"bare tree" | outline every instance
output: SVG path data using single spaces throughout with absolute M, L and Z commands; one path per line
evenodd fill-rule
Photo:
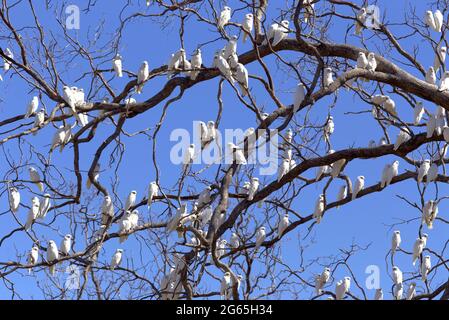
M 373 299 L 363 282 L 352 269 L 352 259 L 371 245 L 354 242 L 328 257 L 316 252 L 314 231 L 349 203 L 373 196 L 379 199 L 378 210 L 387 210 L 381 204 L 390 185 L 412 184 L 417 193 L 397 194 L 397 200 L 407 205 L 409 218 L 387 226 L 392 246 L 385 248 L 391 286 L 383 292 L 401 299 L 449 299 L 447 239 L 441 243 L 425 242 L 436 234 L 447 234 L 447 220 L 437 207 L 448 199 L 443 190 L 449 179 L 446 175 L 449 97 L 445 60 L 449 1 L 431 1 L 430 16 L 415 6 L 406 7 L 402 14 L 382 12 L 382 2 L 369 7 L 367 1 L 317 0 L 291 1 L 125 0 L 118 10 L 107 1 L 88 1 L 82 9 L 61 1 L 2 0 L 0 11 L 0 55 L 4 61 L 0 140 L 1 147 L 0 280 L 12 298 L 23 298 L 23 279 L 46 299 L 267 299 L 285 298 Z M 168 119 L 174 105 L 180 105 L 195 87 L 217 90 L 213 121 L 199 125 L 200 144 L 183 149 L 184 164 L 167 164 L 168 155 L 159 150 L 168 143 L 161 130 L 173 127 Z M 223 92 L 230 91 L 251 128 L 236 145 L 224 149 L 219 132 L 227 129 L 221 124 L 228 97 Z M 345 110 L 341 122 L 335 122 L 336 131 L 369 116 L 369 129 L 377 139 L 362 146 L 337 147 L 333 141 L 334 123 L 333 114 L 336 108 Z M 155 49 L 138 70 L 130 66 L 124 56 L 128 29 L 137 26 L 142 29 L 141 41 L 151 41 Z M 367 168 L 378 173 L 379 181 L 370 181 L 361 175 L 355 179 L 344 174 L 354 163 L 367 159 L 380 159 L 386 167 Z M 243 163 L 260 149 L 275 145 L 276 171 L 270 175 L 257 175 L 263 164 L 256 162 Z M 169 63 L 158 66 L 152 62 L 161 58 L 157 39 L 144 35 L 150 22 L 153 34 L 168 33 L 181 50 L 161 59 Z M 219 164 L 189 163 L 216 145 L 220 148 Z M 291 265 L 283 256 L 282 242 L 288 237 L 300 264 Z M 397 231 L 404 225 L 413 225 L 417 237 L 400 240 Z M 148 167 L 131 169 L 125 158 L 145 156 Z M 78 17 L 97 16 L 96 23 L 75 31 Z M 433 50 L 436 59 L 428 63 L 420 59 L 425 47 Z M 123 179 L 147 188 L 123 190 Z M 198 30 L 209 36 L 196 44 L 190 40 Z M 22 107 L 18 102 L 17 87 L 30 103 Z M 342 99 L 352 99 L 357 108 L 341 105 Z M 155 181 L 145 181 L 142 172 L 150 170 Z M 145 142 L 152 148 L 143 155 L 138 151 Z M 164 180 L 168 172 L 177 177 L 174 184 Z M 346 280 L 333 275 L 342 270 L 348 276 Z M 410 264 L 398 263 L 398 256 L 410 259 Z M 297 202 L 311 203 L 305 211 Z M 222 161 L 231 152 L 231 163 Z M 390 155 L 397 163 L 383 159 Z M 354 139 L 348 135 L 347 146 Z

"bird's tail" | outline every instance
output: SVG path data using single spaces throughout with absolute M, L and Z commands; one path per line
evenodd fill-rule
M 56 272 L 56 264 L 54 264 L 50 266 L 49 269 L 51 275 L 54 276 Z
M 120 240 L 119 238 L 120 243 L 122 243 L 127 240 L 128 236 L 129 235 L 124 235 L 120 236 Z
M 86 184 L 86 188 L 89 189 L 90 189 L 91 185 L 91 180 L 88 178 L 87 177 Z
M 36 183 L 38 187 L 38 188 L 42 193 L 44 189 L 44 186 L 42 182 L 37 182 L 39 183 Z

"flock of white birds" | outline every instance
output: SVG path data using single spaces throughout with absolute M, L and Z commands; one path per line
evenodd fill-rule
M 215 53 L 212 66 L 218 69 L 222 76 L 231 83 L 238 83 L 242 96 L 249 94 L 248 72 L 243 64 L 239 63 L 237 51 L 238 36 L 231 36 L 224 48 Z M 53 136 L 50 152 L 59 147 L 60 153 L 70 141 L 76 125 L 83 127 L 89 123 L 88 114 L 76 110 L 86 105 L 83 88 L 64 86 L 62 96 L 76 120 L 73 125 L 68 124 L 60 126 Z M 179 231 L 181 226 L 198 220 L 200 235 L 205 236 L 206 232 L 201 229 L 209 224 L 213 211 L 210 206 L 212 188 L 208 187 L 200 193 L 192 208 L 192 213 L 188 213 L 186 204 L 181 205 L 165 227 L 167 232 Z M 171 55 L 166 69 L 169 79 L 179 73 L 183 73 L 192 80 L 196 80 L 203 67 L 201 52 L 199 47 L 188 61 L 184 48 Z M 429 116 L 427 123 L 427 138 L 435 133 L 442 134 L 449 144 L 449 128 L 446 124 L 446 110 L 438 106 L 435 116 L 424 109 L 422 103 L 418 102 L 414 111 L 414 124 L 419 124 L 426 112 Z M 120 243 L 124 242 L 130 233 L 138 227 L 139 210 L 131 210 L 137 203 L 137 191 L 132 190 L 126 198 L 122 217 L 118 220 Z M 175 253 L 174 258 L 175 264 L 161 282 L 162 299 L 177 299 L 182 291 L 179 272 L 183 267 L 182 258 Z M 37 219 L 45 219 L 51 205 L 51 194 L 45 193 L 42 199 L 33 196 L 24 229 L 29 231 Z M 51 275 L 55 274 L 56 264 L 51 264 L 64 256 L 69 255 L 72 249 L 72 236 L 68 234 L 62 239 L 59 249 L 53 240 L 48 241 L 47 258 Z M 417 182 L 427 184 L 436 180 L 438 173 L 437 159 L 425 159 L 417 169 Z M 279 23 L 274 23 L 269 27 L 264 44 L 270 43 L 273 48 L 287 37 L 289 32 L 289 21 L 284 20 Z M 381 110 L 394 117 L 398 116 L 394 100 L 387 95 L 374 95 L 371 101 L 373 105 L 373 116 L 377 118 Z M 39 98 L 34 96 L 28 106 L 24 118 L 35 117 L 33 135 L 45 124 L 45 109 L 39 109 Z M 365 176 L 357 176 L 352 191 L 344 184 L 339 190 L 337 201 L 346 199 L 351 191 L 350 199 L 354 201 L 365 186 Z M 110 196 L 105 196 L 101 207 L 102 227 L 95 240 L 101 239 L 101 233 L 114 217 L 114 206 Z M 436 86 L 436 72 L 445 61 L 447 48 L 441 47 L 426 75 L 425 81 Z M 199 129 L 202 149 L 217 137 L 215 122 L 200 122 Z M 319 167 L 315 179 L 320 180 L 325 174 L 335 178 L 339 176 L 347 162 L 344 158 L 330 165 Z M 429 199 L 422 211 L 422 222 L 431 230 L 438 212 L 438 202 Z M 224 256 L 228 248 L 239 248 L 241 238 L 233 232 L 230 241 L 218 238 L 215 252 L 218 259 Z M 399 171 L 399 160 L 386 164 L 381 175 L 380 188 L 388 187 Z M 360 52 L 357 61 L 356 68 L 375 72 L 377 67 L 376 54 Z M 291 150 L 287 147 L 279 167 L 277 180 L 281 181 L 286 174 L 296 166 Z M 137 73 L 135 92 L 141 94 L 150 74 L 148 62 L 144 61 Z M 444 18 L 438 9 L 434 13 L 427 11 L 424 19 L 430 28 L 440 33 Z M 401 299 L 403 295 L 403 277 L 400 268 L 394 265 L 392 273 L 395 299 Z M 298 111 L 307 96 L 305 84 L 299 82 L 293 96 L 293 112 Z M 337 300 L 344 299 L 350 289 L 351 277 L 345 277 L 336 283 L 334 295 Z M 315 278 L 316 295 L 320 295 L 331 278 L 331 270 L 327 267 Z M 423 234 L 413 245 L 413 265 L 420 259 L 427 242 L 428 234 Z M 8 188 L 10 208 L 14 214 L 18 211 L 21 200 L 19 190 L 12 186 Z M 229 142 L 228 149 L 237 164 L 247 164 L 244 149 Z M 242 186 L 248 200 L 252 201 L 260 185 L 259 179 L 255 177 Z M 231 298 L 231 274 L 227 271 L 222 278 L 220 293 L 223 299 Z M 244 43 L 253 31 L 253 14 L 247 13 L 241 25 L 244 34 L 241 39 Z M 218 17 L 217 26 L 222 32 L 231 19 L 231 8 L 225 6 Z M 325 210 L 325 199 L 322 193 L 316 202 L 313 218 L 320 224 Z M 365 7 L 358 12 L 355 27 L 356 34 L 360 34 L 369 15 Z M 30 179 L 41 192 L 45 191 L 43 181 L 37 169 L 29 166 Z M 256 252 L 263 244 L 267 235 L 265 226 L 261 226 L 256 230 L 254 247 Z M 148 209 L 161 190 L 156 182 L 151 182 L 148 189 L 147 203 Z M 333 117 L 329 116 L 323 130 L 323 137 L 328 144 L 335 128 Z M 290 223 L 288 213 L 279 219 L 276 237 L 281 238 Z M 394 144 L 395 151 L 412 137 L 406 129 L 401 129 Z M 184 154 L 183 169 L 187 170 L 195 155 L 195 145 L 191 144 Z M 123 77 L 122 57 L 117 53 L 112 62 L 112 67 L 117 77 Z M 427 275 L 431 268 L 430 255 L 421 259 L 421 272 L 423 281 L 427 280 Z M 329 88 L 334 82 L 332 69 L 328 67 L 324 69 L 323 81 L 324 89 Z M 28 263 L 30 267 L 39 262 L 39 247 L 35 244 L 28 255 Z M 117 249 L 110 263 L 110 270 L 117 268 L 122 261 L 123 249 Z M 401 240 L 400 231 L 394 231 L 392 241 L 392 256 L 400 248 Z M 449 72 L 444 72 L 438 90 L 449 90 Z M 306 6 L 305 21 L 313 14 L 313 4 L 308 0 L 303 0 Z M 94 171 L 94 181 L 87 179 L 86 188 L 98 181 L 101 167 L 97 165 Z M 293 142 L 293 131 L 288 129 L 284 138 L 286 147 Z M 412 282 L 405 298 L 410 299 L 415 295 L 416 283 Z M 201 246 L 200 240 L 193 235 L 189 241 L 193 248 Z M 370 141 L 369 147 L 388 144 L 387 140 L 383 137 L 380 142 Z M 226 220 L 223 212 L 217 219 L 217 228 Z M 12 63 L 5 58 L 3 70 L 8 71 Z M 375 299 L 383 299 L 382 289 L 377 289 Z M 245 138 L 255 134 L 253 127 L 245 132 Z M 124 99 L 126 105 L 136 103 L 134 98 Z M 15 57 L 8 47 L 5 52 L 11 60 Z M 237 275 L 238 287 L 243 277 Z M 267 118 L 269 114 L 263 113 L 262 120 Z M 328 155 L 335 151 L 329 150 Z

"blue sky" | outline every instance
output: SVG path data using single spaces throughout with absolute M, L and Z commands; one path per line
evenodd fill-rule
M 414 202 L 420 199 L 414 180 L 390 186 L 381 193 L 368 196 L 328 212 L 320 225 L 304 240 L 308 225 L 300 227 L 286 236 L 281 243 L 280 254 L 292 269 L 300 269 L 299 245 L 308 246 L 303 257 L 306 262 L 316 258 L 341 254 L 339 249 L 348 248 L 354 243 L 369 247 L 366 251 L 360 252 L 350 259 L 351 268 L 360 284 L 364 286 L 366 266 L 377 265 L 381 271 L 381 285 L 387 298 L 391 298 L 390 263 L 387 271 L 385 258 L 391 243 L 391 224 L 420 217 L 420 212 L 410 207 L 396 196 L 406 196 Z M 215 119 L 218 111 L 217 96 L 219 78 L 196 85 L 187 91 L 182 99 L 170 105 L 163 126 L 158 135 L 158 161 L 161 183 L 170 193 L 176 188 L 181 168 L 170 163 L 169 152 L 174 143 L 169 141 L 170 132 L 178 127 L 192 130 L 192 122 L 197 120 L 206 121 Z M 162 31 L 158 22 L 149 18 L 137 18 L 124 29 L 119 49 L 125 69 L 135 72 L 143 60 L 148 60 L 151 69 L 165 64 L 171 54 L 180 48 L 177 22 L 168 24 Z M 346 113 L 371 109 L 366 104 L 344 90 L 340 90 L 337 106 L 332 109 L 336 130 L 332 137 L 333 149 L 338 150 L 354 146 L 366 146 L 371 139 L 379 140 L 381 134 L 370 114 L 352 115 Z M 131 138 L 121 137 L 126 149 L 118 174 L 120 178 L 117 191 L 122 201 L 131 189 L 138 190 L 139 200 L 145 195 L 148 184 L 156 178 L 152 158 L 152 142 L 146 135 L 139 135 Z M 81 29 L 68 34 L 87 45 L 86 33 L 95 32 L 95 27 L 102 19 L 106 19 L 105 26 L 100 31 L 104 37 L 100 42 L 108 53 L 111 47 L 106 43 L 118 25 L 118 16 L 121 4 L 116 1 L 100 1 L 88 14 L 81 12 Z M 4 119 L 23 111 L 33 94 L 18 76 L 0 83 L 0 115 Z M 224 83 L 223 94 L 224 109 L 220 129 L 256 127 L 255 117 L 238 101 L 229 85 Z M 395 161 L 394 157 L 388 156 L 380 159 L 352 161 L 344 172 L 354 180 L 359 175 L 365 175 L 367 186 L 378 182 L 385 163 Z M 198 45 L 216 39 L 217 35 L 211 26 L 207 27 L 189 19 L 185 35 L 185 47 L 189 56 Z M 293 89 L 298 82 L 282 70 L 277 70 L 274 57 L 268 57 L 263 60 L 271 67 L 278 95 L 284 104 L 291 103 Z M 404 8 L 414 5 L 418 14 L 424 14 L 426 1 L 383 1 L 377 1 L 390 24 L 402 20 Z M 23 272 L 7 278 L 13 281 L 22 298 L 43 298 L 35 282 L 45 283 L 47 276 L 40 272 L 34 279 Z M 11 259 L 17 254 L 24 255 L 33 244 L 24 233 L 17 233 L 0 246 L 0 261 Z M 160 105 L 135 118 L 127 120 L 124 130 L 130 133 L 153 127 L 161 115 L 164 106 Z M 76 57 L 69 65 L 59 64 L 63 79 L 69 84 L 88 89 L 89 81 L 74 82 L 87 68 L 86 62 Z M 302 214 L 312 214 L 316 198 L 325 184 L 321 183 L 305 189 L 294 202 L 294 209 Z M 82 146 L 81 168 L 86 171 L 96 149 L 113 130 L 113 126 L 102 124 L 91 144 Z M 61 238 L 68 232 L 67 219 L 59 216 L 53 230 L 41 225 L 33 227 L 42 241 L 53 239 L 59 244 Z M 448 235 L 448 226 L 438 221 L 434 230 L 429 232 L 428 248 L 440 253 Z M 74 181 L 74 174 L 70 169 L 74 150 L 68 147 L 63 154 L 55 153 L 51 161 L 62 170 L 68 181 Z M 393 228 L 401 230 L 404 249 L 411 251 L 420 223 L 419 219 Z M 24 140 L 45 154 L 55 129 L 47 127 L 34 137 L 27 136 Z M 404 48 L 411 49 L 413 45 L 420 44 L 418 59 L 426 67 L 433 63 L 433 52 L 429 44 L 408 40 L 400 42 Z M 166 77 L 159 77 L 147 84 L 142 95 L 135 97 L 138 101 L 147 100 L 166 83 Z M 258 85 L 253 85 L 251 91 L 266 112 L 272 112 L 276 107 Z M 327 98 L 316 104 L 310 116 L 322 123 L 326 119 L 331 98 Z M 222 39 L 202 47 L 204 65 L 210 66 L 214 52 L 226 44 Z M 343 41 L 348 23 L 334 23 L 330 35 L 330 41 Z M 0 215 L 0 236 L 17 226 L 10 213 Z M 402 98 L 394 96 L 400 117 L 407 120 L 412 119 L 412 111 Z M 46 27 L 60 33 L 53 15 L 39 8 L 38 12 Z M 31 18 L 24 7 L 20 5 L 12 21 L 19 25 L 29 24 Z M 407 279 L 407 272 L 412 271 L 410 256 L 399 254 L 395 260 Z M 101 262 L 108 263 L 112 254 L 119 245 L 117 241 L 108 241 L 100 258 Z M 13 160 L 19 161 L 16 141 L 2 146 L 1 164 L 7 151 Z M 141 248 L 133 235 L 123 246 L 126 256 L 133 255 Z M 145 221 L 156 219 L 163 206 L 155 205 L 150 215 L 143 207 L 141 212 Z M 1 184 L 0 213 L 7 212 L 5 186 Z M 300 275 L 309 280 L 322 268 L 315 265 Z M 205 186 L 190 179 L 191 189 L 184 189 L 183 193 L 200 191 Z M 127 83 L 128 78 L 111 80 L 113 88 L 118 91 Z M 333 182 L 327 195 L 334 199 L 342 182 Z M 337 280 L 347 275 L 348 271 L 340 265 L 332 276 Z M 144 6 L 144 1 L 135 2 L 134 11 L 153 12 Z M 250 74 L 263 75 L 261 68 L 253 64 L 247 66 Z M 348 44 L 361 45 L 352 30 L 346 39 Z M 366 42 L 369 49 L 381 54 L 377 49 L 378 40 L 372 39 Z M 107 184 L 113 176 L 112 169 L 102 173 L 101 180 Z M 238 52 L 242 53 L 252 48 L 249 43 L 238 42 Z M 75 250 L 83 248 L 86 242 L 80 233 L 75 244 Z M 0 299 L 11 298 L 4 285 L 0 282 Z M 400 172 L 415 169 L 400 159 Z M 22 198 L 27 206 L 33 196 L 23 189 Z M 234 13 L 232 20 L 240 23 L 245 11 Z M 22 207 L 18 214 L 19 221 L 25 221 L 27 209 Z M 444 201 L 439 206 L 441 216 L 445 215 L 448 203 Z M 109 55 L 99 67 L 108 68 L 113 55 Z M 277 17 L 277 10 L 271 7 L 267 21 Z M 218 281 L 208 280 L 205 287 L 218 288 Z M 216 170 L 208 170 L 203 178 L 213 179 Z M 55 105 L 45 97 L 43 101 L 49 111 Z M 427 191 L 426 199 L 434 198 L 434 186 Z M 297 53 L 281 53 L 288 59 L 294 59 Z M 311 290 L 298 296 L 304 299 L 311 298 Z M 261 177 L 264 184 L 273 181 L 274 177 Z M 435 277 L 445 280 L 448 276 L 440 271 Z M 100 201 L 88 208 L 95 214 Z M 447 192 L 447 186 L 439 185 L 440 194 Z M 405 33 L 400 27 L 392 27 L 393 32 Z M 83 8 L 85 1 L 70 1 Z M 106 169 L 108 160 L 104 155 L 101 162 Z M 272 297 L 293 298 L 288 293 Z M 304 175 L 311 178 L 316 173 L 311 170 Z M 238 8 L 234 1 L 227 1 L 232 8 Z M 0 174 L 5 175 L 5 167 L 0 165 Z M 372 31 L 364 31 L 365 37 L 372 36 Z M 58 279 L 62 284 L 66 276 L 61 274 Z M 119 298 L 127 298 L 126 288 Z M 2 40 L 2 48 L 11 45 Z M 249 210 L 257 216 L 257 207 Z M 370 299 L 375 290 L 367 290 Z M 172 244 L 176 240 L 173 235 L 168 241 Z M 213 270 L 216 275 L 221 277 L 221 271 Z M 126 10 L 123 15 L 128 16 L 132 10 Z M 422 282 L 418 281 L 419 290 L 423 289 Z M 424 104 L 428 109 L 433 110 L 434 106 Z M 390 136 L 395 137 L 397 131 L 391 131 Z M 355 294 L 361 298 L 360 291 L 355 290 Z M 92 100 L 97 101 L 103 92 Z M 112 151 L 111 145 L 105 155 Z M 228 230 L 225 239 L 231 236 Z M 319 260 L 325 265 L 328 260 Z M 28 176 L 23 169 L 21 174 Z M 93 196 L 90 192 L 85 197 Z M 144 263 L 151 262 L 152 257 Z

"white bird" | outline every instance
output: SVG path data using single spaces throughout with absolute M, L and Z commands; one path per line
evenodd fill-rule
M 383 300 L 383 293 L 382 288 L 378 288 L 375 293 L 374 300 Z
M 251 179 L 250 186 L 248 192 L 248 200 L 251 201 L 253 200 L 254 196 L 258 189 L 260 184 L 259 181 L 260 180 L 256 177 L 254 177 Z
M 313 215 L 313 217 L 316 221 L 318 225 L 321 221 L 325 207 L 324 199 L 324 195 L 322 194 L 320 194 L 319 198 L 316 200 L 315 207 Z
M 330 269 L 331 268 L 325 267 L 321 274 L 316 276 L 315 281 L 315 285 L 316 295 L 317 295 L 321 294 L 323 286 L 329 281 L 330 277 Z
M 257 251 L 257 250 L 262 244 L 265 241 L 266 235 L 265 227 L 261 226 L 257 231 L 255 236 L 256 236 L 255 250 Z
M 421 163 L 421 164 L 417 171 L 417 181 L 419 185 L 422 181 L 423 182 L 424 177 L 427 175 L 430 168 L 430 160 L 426 159 Z
M 426 202 L 423 208 L 422 215 L 422 224 L 426 224 L 428 228 L 429 229 L 433 229 L 433 223 L 438 213 L 438 208 L 437 203 L 433 200 L 428 200 L 430 201 Z
M 232 287 L 231 282 L 231 276 L 229 272 L 226 272 L 223 277 L 221 281 L 220 288 L 220 294 L 222 299 L 225 300 L 229 300 L 231 297 L 231 291 Z
M 361 34 L 364 27 L 364 25 L 367 19 L 367 12 L 366 8 L 362 7 L 359 11 L 356 16 L 355 29 L 355 33 L 356 35 L 360 35 Z
M 128 235 L 133 229 L 131 216 L 131 212 L 130 211 L 126 211 L 124 215 L 119 222 L 119 233 L 121 234 L 119 238 L 119 242 L 122 243 L 128 239 Z
M 432 114 L 429 114 L 429 118 L 426 124 L 426 138 L 431 138 L 433 135 L 436 128 L 436 116 Z
M 142 92 L 145 81 L 149 78 L 149 69 L 148 62 L 146 61 L 144 61 L 141 66 L 137 74 L 137 78 L 136 93 L 140 94 Z
M 38 262 L 39 254 L 39 249 L 37 245 L 33 246 L 28 255 L 27 260 L 27 264 L 33 266 Z M 29 270 L 29 273 L 31 273 L 31 267 Z
M 107 225 L 107 224 L 114 215 L 114 209 L 111 197 L 108 195 L 106 195 L 103 200 L 102 207 L 101 206 L 102 221 L 102 225 Z
M 138 227 L 139 214 L 138 210 L 134 209 L 129 215 L 128 218 L 131 224 L 131 227 L 133 231 L 136 227 Z
M 426 247 L 427 242 L 428 238 L 428 234 L 424 233 L 423 233 L 421 237 L 421 239 L 422 239 L 424 243 L 424 247 Z
M 173 75 L 174 71 L 178 70 L 180 65 L 182 61 L 181 60 L 185 51 L 182 47 L 180 50 L 171 55 L 169 62 L 167 64 L 168 77 L 171 78 Z
M 211 200 L 211 190 L 212 190 L 210 186 L 208 186 L 199 194 L 198 199 L 198 206 L 202 206 L 209 203 Z
M 226 145 L 228 146 L 228 150 L 232 158 L 233 162 L 237 162 L 235 163 L 240 164 L 246 165 L 247 163 L 247 161 L 244 155 L 243 149 L 235 145 L 234 143 L 230 142 Z
M 426 255 L 423 260 L 421 264 L 421 273 L 422 279 L 425 283 L 427 281 L 427 277 L 429 272 L 430 272 L 431 268 L 431 259 L 429 255 Z
M 147 206 L 150 207 L 152 203 L 154 197 L 158 196 L 159 192 L 159 188 L 156 182 L 154 180 L 152 183 L 151 181 L 148 192 Z
M 417 125 L 419 124 L 424 114 L 425 110 L 423 106 L 422 102 L 418 101 L 420 102 L 417 102 L 414 108 L 414 124 Z
M 401 235 L 399 230 L 397 230 L 393 232 L 392 241 L 391 249 L 392 253 L 392 255 L 394 255 L 396 251 L 400 246 L 402 240 L 401 239 Z
M 122 57 L 118 54 L 114 57 L 113 62 L 113 68 L 118 78 L 123 76 L 122 69 Z
M 402 299 L 403 293 L 403 282 L 394 285 L 394 296 L 396 300 L 398 300 Z
M 77 121 L 81 123 L 81 122 L 77 113 L 76 108 L 77 102 L 77 98 L 75 93 L 74 90 L 78 89 L 76 88 L 71 88 L 67 86 L 64 86 L 63 89 L 63 98 L 69 107 L 71 111 L 73 116 L 77 119 Z
M 48 242 L 47 251 L 47 261 L 49 264 L 59 259 L 59 254 L 57 246 L 53 240 L 51 240 Z M 56 264 L 52 264 L 49 268 L 50 274 L 53 276 L 55 274 L 56 270 Z
M 183 73 L 190 76 L 191 64 L 187 58 L 186 53 L 184 49 L 181 49 L 181 55 L 178 66 L 180 69 L 186 71 Z
M 360 52 L 358 53 L 357 64 L 357 68 L 362 69 L 367 69 L 368 65 L 368 60 L 364 52 Z
M 372 95 L 371 102 L 378 105 L 383 106 L 383 105 L 389 98 L 388 96 L 379 94 L 377 94 L 373 96 Z
M 117 249 L 113 256 L 111 260 L 110 267 L 111 270 L 113 270 L 118 266 L 119 266 L 122 260 L 123 249 Z
M 37 185 L 39 190 L 42 192 L 43 192 L 44 186 L 42 182 L 40 181 L 42 181 L 38 171 L 33 167 L 29 167 L 29 171 L 30 179 L 33 183 Z
M 347 196 L 347 187 L 346 185 L 342 185 L 339 190 L 339 192 L 337 196 L 337 201 L 340 201 L 346 198 Z M 337 207 L 338 209 L 338 206 Z
M 190 144 L 183 156 L 183 170 L 186 171 L 189 164 L 194 161 L 193 160 L 195 155 L 195 146 L 194 144 Z
M 93 174 L 92 174 L 94 179 L 92 180 L 96 182 L 97 182 L 99 178 L 100 170 L 100 165 L 97 161 L 95 168 L 94 166 Z M 89 189 L 91 188 L 92 182 L 89 176 L 88 175 L 86 182 L 86 188 Z
M 178 228 L 180 221 L 182 217 L 183 216 L 187 214 L 187 205 L 185 204 L 181 204 L 181 205 L 178 209 L 177 207 L 176 213 L 169 221 L 166 226 L 166 232 L 169 233 L 173 232 L 174 231 Z
M 425 78 L 426 82 L 432 85 L 435 85 L 436 83 L 437 78 L 436 77 L 435 70 L 433 66 L 431 66 L 426 73 Z
M 333 77 L 333 73 L 332 68 L 328 67 L 324 69 L 323 80 L 324 88 L 328 88 L 334 81 Z
M 240 241 L 238 235 L 236 233 L 232 233 L 230 240 L 230 246 L 233 248 L 238 248 L 240 245 Z
M 21 198 L 20 194 L 17 188 L 15 187 L 11 187 L 8 189 L 9 193 L 10 194 L 8 194 L 10 210 L 14 213 L 16 213 L 19 207 Z
M 331 170 L 330 175 L 331 173 L 332 178 L 336 178 L 340 173 L 342 169 L 346 162 L 346 159 L 340 159 L 331 164 Z M 332 154 L 336 151 L 332 150 L 328 150 L 328 155 Z
M 127 98 L 124 101 L 125 106 L 129 106 L 137 103 L 136 99 L 135 99 L 131 97 Z
M 435 181 L 437 179 L 438 175 L 438 167 L 436 163 L 432 163 L 432 164 L 429 169 L 426 178 L 426 185 L 431 182 Z
M 38 218 L 40 219 L 44 219 L 46 216 L 50 208 L 50 203 L 51 195 L 47 193 L 44 195 L 43 201 L 40 202 Z
M 334 133 L 335 127 L 334 121 L 332 116 L 329 116 L 325 125 L 323 129 L 324 132 L 324 136 L 325 140 L 329 142 L 330 135 Z
M 200 71 L 198 71 L 202 66 L 202 56 L 200 48 L 196 49 L 191 59 L 191 66 L 192 70 L 189 75 L 191 80 L 196 80 L 197 77 Z
M 442 31 L 443 21 L 443 15 L 440 10 L 436 10 L 433 15 L 434 17 L 435 28 L 433 29 L 437 32 L 441 32 Z
M 440 106 L 437 106 L 437 108 L 435 118 L 435 131 L 437 135 L 441 135 L 446 125 L 446 113 L 445 109 Z
M 237 52 L 237 42 L 238 38 L 236 35 L 232 35 L 234 36 L 231 36 L 226 45 L 224 48 L 223 57 L 224 58 L 227 60 L 230 56 L 236 54 Z
M 69 255 L 72 245 L 72 237 L 70 234 L 66 234 L 68 235 L 65 235 L 61 243 L 60 248 L 61 253 L 65 255 Z
M 425 22 L 427 26 L 434 30 L 436 30 L 436 24 L 434 14 L 433 15 L 432 11 L 428 10 L 425 14 Z
M 288 159 L 284 159 L 279 167 L 278 172 L 278 181 L 280 181 L 283 177 L 283 176 L 289 172 L 290 168 L 290 160 Z
M 207 124 L 207 130 L 208 140 L 211 141 L 216 139 L 217 137 L 217 130 L 214 121 L 208 121 Z
M 443 46 L 443 47 L 438 48 L 437 54 L 435 55 L 434 62 L 434 68 L 435 72 L 440 68 L 441 64 L 444 64 L 445 62 L 447 51 L 447 47 Z
M 246 16 L 245 17 L 242 23 L 242 29 L 244 30 L 242 38 L 242 42 L 245 43 L 248 36 L 252 33 L 254 21 L 253 14 L 249 13 L 244 15 Z
M 233 78 L 231 69 L 226 59 L 220 55 L 215 55 L 214 58 L 214 63 L 215 65 L 219 70 L 223 77 L 227 79 L 229 82 L 234 83 L 235 83 L 235 79 Z
M 61 125 L 55 133 L 52 140 L 52 144 L 50 148 L 50 153 L 54 151 L 58 146 L 61 153 L 63 151 L 66 144 L 70 141 L 72 133 L 71 132 L 71 126 L 67 124 L 68 125 Z
M 292 143 L 293 139 L 293 131 L 290 127 L 286 132 L 285 137 L 284 137 L 287 143 Z
M 222 259 L 221 258 L 226 252 L 227 241 L 225 239 L 221 239 L 223 240 L 218 241 L 218 243 L 216 247 L 216 251 L 215 252 L 218 260 Z
M 449 90 L 449 71 L 445 71 L 443 74 L 442 79 L 441 77 L 440 85 L 438 90 L 441 91 L 445 91 Z
M 45 111 L 46 110 L 42 109 L 40 111 L 35 114 L 35 119 L 34 123 L 33 128 L 40 128 L 43 124 L 45 120 Z M 37 135 L 38 131 L 37 130 L 33 132 L 33 135 Z
M 230 21 L 232 11 L 230 7 L 226 6 L 225 6 L 221 12 L 218 20 L 217 25 L 220 29 L 223 29 L 226 24 Z
M 449 143 L 449 127 L 447 126 L 443 128 L 443 136 L 446 142 Z
M 213 212 L 210 206 L 208 206 L 204 208 L 199 212 L 198 217 L 201 221 L 201 225 L 204 226 L 209 223 L 213 214 Z
M 75 106 L 82 107 L 85 105 L 85 94 L 83 89 L 81 88 L 72 87 L 72 96 L 74 97 L 75 101 Z
M 307 23 L 310 19 L 310 18 L 314 16 L 314 5 L 313 0 L 303 0 L 302 3 L 303 3 L 303 7 L 305 11 L 304 14 L 304 22 Z
M 248 93 L 248 72 L 244 65 L 240 63 L 238 63 L 237 66 L 235 73 L 235 79 L 238 83 L 242 92 L 242 96 L 245 97 Z
M 415 282 L 411 282 L 408 289 L 407 294 L 407 295 L 406 299 L 408 300 L 412 300 L 414 297 L 416 293 L 416 284 Z
M 35 113 L 38 108 L 39 104 L 39 98 L 36 96 L 34 96 L 27 106 L 27 110 L 25 115 L 24 118 L 28 118 Z
M 33 199 L 32 204 L 27 216 L 27 220 L 25 225 L 24 228 L 27 231 L 29 231 L 32 225 L 39 215 L 39 208 L 40 204 L 38 198 Z M 36 199 L 37 199 L 37 201 L 33 201 Z
M 234 70 L 237 68 L 239 61 L 238 55 L 235 53 L 234 53 L 228 58 L 228 62 L 231 69 Z
M 381 184 L 381 188 L 383 188 L 390 185 L 391 182 L 394 177 L 398 175 L 398 171 L 399 161 L 395 160 L 392 164 L 387 164 L 384 168 L 382 175 Z
M 388 98 L 385 102 L 384 101 L 383 107 L 385 110 L 394 116 L 397 116 L 397 113 L 394 100 L 389 97 Z
M 126 200 L 124 210 L 125 212 L 129 210 L 131 207 L 135 205 L 137 196 L 137 191 L 133 190 L 129 193 L 129 194 Z
M 394 146 L 393 150 L 397 151 L 402 144 L 405 143 L 411 139 L 411 137 L 409 133 L 405 131 L 401 130 L 400 130 L 397 136 Z
M 289 225 L 289 217 L 288 213 L 285 213 L 283 217 L 279 220 L 278 227 L 278 238 L 280 239 L 283 234 Z
M 293 113 L 295 113 L 297 112 L 305 97 L 306 93 L 305 86 L 301 83 L 299 83 L 296 88 L 294 96 L 293 109 Z
M 370 52 L 367 57 L 368 63 L 367 70 L 371 72 L 375 72 L 377 68 L 377 62 L 375 56 L 376 55 L 372 52 Z
M 396 266 L 394 266 L 392 272 L 392 276 L 394 284 L 402 284 L 403 278 L 402 271 Z
M 11 66 L 11 62 L 10 62 L 6 59 L 4 59 L 4 69 L 5 73 L 9 70 Z M 9 48 L 6 48 L 5 53 L 6 56 L 12 60 L 13 58 L 14 60 L 14 56 L 12 52 Z
M 424 240 L 420 238 L 417 238 L 415 242 L 413 247 L 412 264 L 415 265 L 421 254 L 422 253 L 425 246 L 424 244 Z
M 335 290 L 336 300 L 342 300 L 349 291 L 350 285 L 350 279 L 349 277 L 345 277 L 344 279 L 337 282 Z
M 352 200 L 354 200 L 357 196 L 360 191 L 364 188 L 365 181 L 365 177 L 363 176 L 358 176 L 355 183 L 354 189 L 352 195 Z

